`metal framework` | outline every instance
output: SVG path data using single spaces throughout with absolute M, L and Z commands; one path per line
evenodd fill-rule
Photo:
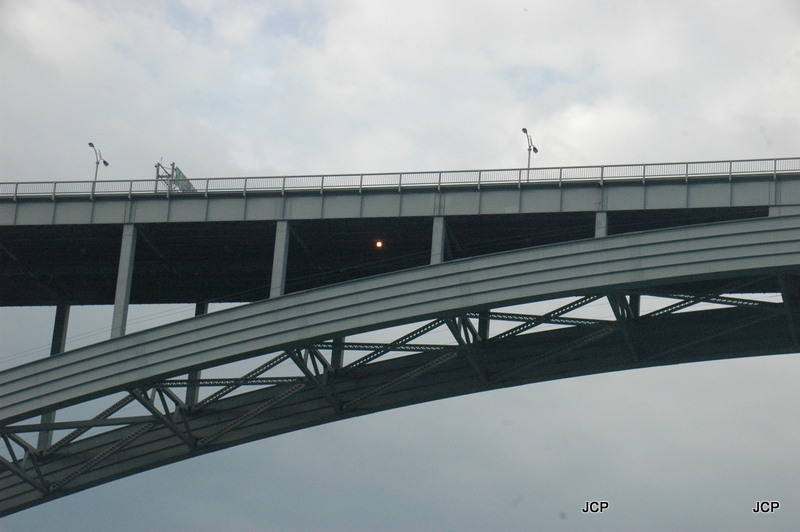
M 159 182 L 163 184 L 166 188 L 167 192 L 198 192 L 182 172 L 173 161 L 169 169 L 165 168 L 160 162 L 155 164 L 156 172 L 156 183 L 154 187 L 154 192 L 158 192 Z
M 138 472 L 251 441 L 320 424 L 442 398 L 572 376 L 684 362 L 791 352 L 798 348 L 800 217 L 788 216 L 665 230 L 522 250 L 450 262 L 359 280 L 255 303 L 126 336 L 0 372 L 0 516 Z M 54 438 L 41 446 L 34 443 L 38 435 L 52 431 Z M 57 411 L 59 421 L 43 415 Z
M 558 184 L 586 182 L 625 181 L 674 180 L 754 178 L 775 179 L 780 175 L 800 173 L 800 158 L 789 158 L 588 166 L 419 172 L 397 173 L 234 177 L 188 179 L 172 164 L 171 171 L 158 164 L 156 180 L 19 182 L 0 183 L 0 199 L 41 198 L 107 197 L 124 197 L 181 194 L 217 195 L 304 192 L 383 189 L 410 190 L 423 188 L 512 186 L 521 187 L 528 184 Z

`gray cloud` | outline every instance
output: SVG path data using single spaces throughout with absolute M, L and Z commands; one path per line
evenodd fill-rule
M 800 9 L 794 0 L 624 3 L 521 1 L 334 2 L 293 0 L 269 2 L 177 1 L 105 2 L 5 0 L 0 7 L 0 181 L 81 180 L 93 177 L 94 157 L 86 142 L 94 141 L 112 165 L 101 169 L 101 179 L 151 178 L 156 160 L 175 161 L 190 177 L 523 167 L 527 147 L 519 128 L 528 126 L 540 151 L 533 163 L 541 166 L 795 156 L 800 119 Z M 0 531 L 59 530 L 387 530 L 674 529 L 780 530 L 798 521 L 798 406 L 795 383 L 800 367 L 796 355 L 698 364 L 586 377 L 436 402 L 285 435 L 128 478 L 0 520 Z M 53 312 L 0 309 L 0 333 L 10 354 L 46 343 Z M 772 497 L 785 504 L 779 515 L 755 518 L 750 511 L 755 501 Z M 613 509 L 600 518 L 581 515 L 580 506 L 593 498 L 610 500 Z M 19 334 L 20 322 L 31 324 L 28 339 Z

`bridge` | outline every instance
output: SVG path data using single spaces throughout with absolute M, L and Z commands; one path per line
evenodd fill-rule
M 51 356 L 0 371 L 0 516 L 142 471 L 294 430 L 442 398 L 581 375 L 688 362 L 797 352 L 800 312 L 800 158 L 786 159 L 396 174 L 190 179 L 180 189 L 156 180 L 100 182 L 0 183 L 0 306 L 56 306 Z M 72 305 L 113 305 L 110 340 L 63 352 Z M 195 305 L 196 317 L 126 335 L 129 304 L 186 303 Z M 225 310 L 208 313 L 209 303 L 239 303 Z

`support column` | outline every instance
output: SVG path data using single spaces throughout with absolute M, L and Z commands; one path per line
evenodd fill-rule
M 287 269 L 289 242 L 289 232 L 288 221 L 284 220 L 279 220 L 276 227 L 275 244 L 274 248 L 272 272 L 272 276 L 270 288 L 270 299 L 284 295 Z
M 632 311 L 632 318 L 639 318 L 641 310 L 641 296 L 638 294 L 631 294 L 629 297 L 629 304 Z
M 331 355 L 331 366 L 336 370 L 340 370 L 343 366 L 343 352 L 344 338 L 340 337 L 333 339 L 333 347 Z
M 595 234 L 595 238 L 604 237 L 608 235 L 608 230 L 607 211 L 600 211 L 596 213 Z
M 70 304 L 61 304 L 57 305 L 51 346 L 50 357 L 64 352 L 66 343 L 68 324 L 70 309 Z M 37 448 L 39 450 L 43 450 L 51 446 L 53 435 L 53 430 L 41 430 L 39 434 Z M 56 412 L 52 411 L 46 413 L 41 416 L 41 423 L 51 423 L 55 422 Z
M 196 383 L 194 385 L 190 383 L 187 387 L 186 391 L 185 402 L 187 406 L 193 406 L 198 402 L 199 396 L 199 387 Z M 195 317 L 207 314 L 208 310 L 208 302 L 196 303 Z M 188 381 L 198 381 L 201 377 L 201 370 L 193 371 L 188 374 Z
M 479 311 L 478 332 L 484 345 L 489 338 L 490 330 L 490 322 L 489 311 Z
M 125 333 L 132 281 L 137 235 L 136 227 L 132 224 L 124 224 L 123 229 L 122 240 L 113 314 L 112 322 L 111 339 L 123 336 Z
M 431 260 L 430 264 L 438 264 L 443 262 L 444 256 L 445 235 L 444 216 L 434 216 L 433 221 L 432 241 L 431 250 Z

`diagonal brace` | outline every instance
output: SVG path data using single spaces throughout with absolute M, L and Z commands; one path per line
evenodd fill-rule
M 287 353 L 292 360 L 309 380 L 315 384 L 318 389 L 322 392 L 325 398 L 331 405 L 336 413 L 341 413 L 341 403 L 333 391 L 332 386 L 328 386 L 320 380 L 318 370 L 316 374 L 312 373 L 308 368 L 306 360 L 298 354 L 297 350 L 288 350 Z M 317 357 L 324 359 L 314 347 L 306 351 L 310 356 L 313 364 Z
M 477 347 L 482 341 L 480 336 L 473 326 L 468 317 L 459 317 L 457 323 L 455 319 L 447 319 L 446 324 L 455 338 L 459 345 L 459 351 L 463 352 L 468 361 L 475 371 L 482 382 L 487 384 L 488 380 L 486 372 L 482 365 L 476 356 Z M 469 340 L 471 336 L 472 341 Z
M 43 494 L 47 493 L 47 489 L 42 478 L 38 481 L 28 474 L 28 472 L 15 463 L 8 460 L 4 457 L 0 456 L 0 465 L 15 475 L 38 491 Z
M 143 425 L 133 432 L 105 450 L 86 462 L 71 473 L 67 475 L 60 480 L 50 485 L 50 491 L 54 491 L 62 487 L 95 466 L 96 464 L 115 453 L 150 430 L 156 424 L 151 422 Z
M 197 445 L 193 438 L 190 437 L 182 431 L 178 427 L 173 420 L 159 410 L 148 396 L 140 390 L 132 390 L 130 393 L 152 414 L 169 430 L 175 434 L 179 438 L 191 449 L 195 449 Z M 161 397 L 163 402 L 163 394 Z M 164 403 L 166 411 L 166 404 Z
M 631 336 L 631 324 L 634 318 L 634 314 L 628 301 L 624 295 L 616 294 L 609 294 L 607 298 L 617 321 L 618 326 L 621 331 L 628 349 L 634 361 L 638 360 L 638 355 L 637 350 Z
M 403 345 L 414 339 L 423 335 L 437 328 L 446 322 L 444 319 L 437 319 L 427 324 L 383 347 L 355 361 L 344 368 L 344 372 L 357 367 L 366 364 L 379 357 L 391 351 L 398 346 Z
M 289 358 L 288 354 L 284 352 L 262 365 L 243 376 L 235 382 L 224 387 L 191 407 L 190 411 L 195 412 L 213 402 L 218 400 L 245 384 L 251 379 L 268 371 Z
M 455 351 L 451 351 L 423 365 L 399 377 L 372 390 L 361 396 L 342 405 L 342 409 L 349 409 L 354 405 L 375 396 L 383 393 L 399 385 L 418 377 L 434 368 L 451 360 L 459 354 Z
M 574 350 L 592 343 L 614 332 L 614 327 L 606 327 L 606 328 L 598 330 L 570 342 L 565 345 L 526 362 L 520 363 L 499 375 L 493 381 L 500 382 L 530 368 L 545 362 L 556 359 Z
M 198 447 L 204 446 L 247 421 L 253 417 L 277 404 L 305 387 L 305 383 L 299 383 L 283 392 L 275 397 L 265 402 L 236 419 L 209 435 L 197 441 Z

